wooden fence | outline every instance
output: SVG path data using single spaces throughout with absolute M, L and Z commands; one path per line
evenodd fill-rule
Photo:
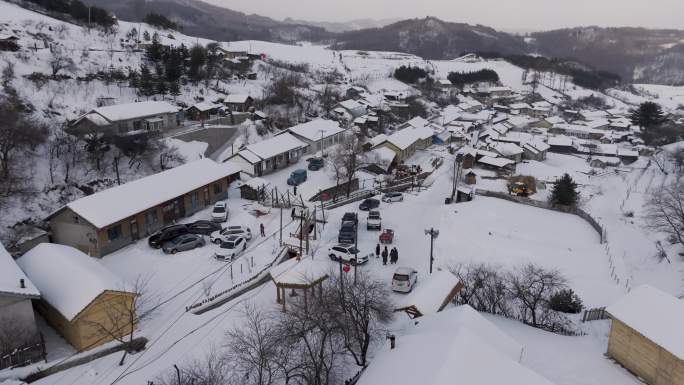
M 7 352 L 0 353 L 0 370 L 8 368 L 13 368 L 25 366 L 41 361 L 47 362 L 47 356 L 44 338 L 42 334 L 39 334 L 39 341 L 19 347 Z
M 605 309 L 605 307 L 600 307 L 602 308 L 597 308 L 586 310 L 584 310 L 582 321 L 583 322 L 608 319 L 609 318 L 608 314 Z

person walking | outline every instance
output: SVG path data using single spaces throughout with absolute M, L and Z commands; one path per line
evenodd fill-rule
M 295 207 L 293 207 L 291 211 L 291 218 L 294 222 L 295 216 Z
M 387 264 L 388 252 L 387 246 L 385 246 L 383 251 L 382 252 L 382 257 L 383 265 L 385 265 Z
M 394 264 L 395 262 L 395 250 L 396 249 L 392 248 L 389 253 L 389 256 L 390 264 Z
M 265 235 L 265 228 L 263 223 L 261 223 L 260 226 L 260 233 L 263 238 Z
M 376 244 L 375 252 L 376 258 L 379 258 L 380 256 L 380 244 L 378 244 L 380 243 Z
M 398 251 L 396 247 L 393 247 L 392 252 L 392 258 L 393 262 L 391 263 L 396 264 L 398 261 Z

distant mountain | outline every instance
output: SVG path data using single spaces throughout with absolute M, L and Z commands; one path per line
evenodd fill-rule
M 486 26 L 447 22 L 433 17 L 428 17 L 421 19 L 410 19 L 391 24 L 384 27 L 345 32 L 336 36 L 336 48 L 343 49 L 400 51 L 410 53 L 429 59 L 450 59 L 459 56 L 465 52 L 496 52 L 504 54 L 520 54 L 526 51 L 525 44 L 522 39 Z
M 197 0 L 90 0 L 90 2 L 113 12 L 118 18 L 129 21 L 140 21 L 150 12 L 159 13 L 182 25 L 184 34 L 223 41 L 257 39 L 270 41 L 287 42 L 301 40 L 308 40 L 319 41 L 329 37 L 330 33 L 322 28 L 309 25 L 282 22 L 266 17 L 253 14 L 249 15 L 244 13 L 216 6 Z
M 400 21 L 400 19 L 383 19 L 379 20 L 373 19 L 360 19 L 344 22 L 321 22 L 300 20 L 291 18 L 287 18 L 283 21 L 287 23 L 313 26 L 322 28 L 330 32 L 337 33 L 373 28 L 381 28 L 387 25 Z
M 637 82 L 676 85 L 684 84 L 684 30 L 655 30 L 640 28 L 614 28 L 582 27 L 533 33 L 526 39 L 532 49 L 545 56 L 560 57 L 569 57 L 597 68 L 620 74 L 625 80 Z

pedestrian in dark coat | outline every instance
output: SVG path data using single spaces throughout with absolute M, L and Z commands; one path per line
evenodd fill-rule
M 263 223 L 261 223 L 260 226 L 260 232 L 262 237 L 265 236 L 265 228 Z
M 398 251 L 396 247 L 393 247 L 392 252 L 391 250 L 392 259 L 391 257 L 392 264 L 396 264 L 398 261 Z
M 376 244 L 375 252 L 376 258 L 379 258 L 380 256 L 380 244 L 378 244 L 380 243 Z
M 385 246 L 384 250 L 382 252 L 382 257 L 383 265 L 386 265 L 387 263 L 388 253 L 387 246 Z
M 293 207 L 291 211 L 291 219 L 294 220 L 295 216 L 295 208 Z

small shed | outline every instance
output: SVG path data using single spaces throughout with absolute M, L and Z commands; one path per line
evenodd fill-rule
M 465 175 L 465 183 L 468 185 L 472 185 L 476 184 L 477 179 L 477 175 L 471 168 Z
M 99 262 L 74 247 L 42 242 L 16 261 L 41 293 L 43 298 L 36 304 L 37 311 L 73 346 L 80 351 L 88 350 L 113 340 L 115 336 L 128 335 L 134 325 L 116 316 L 124 314 L 132 308 L 136 294 L 122 290 L 123 283 Z
M 474 188 L 472 187 L 459 186 L 457 187 L 456 196 L 456 201 L 457 203 L 464 202 L 468 202 L 473 200 L 474 196 Z
M 395 311 L 403 311 L 411 318 L 416 318 L 442 311 L 455 297 L 463 287 L 463 283 L 453 274 L 447 271 L 443 270 L 434 273 L 426 280 L 420 284 L 412 292 Z
M 282 304 L 283 311 L 286 311 L 286 303 L 287 289 L 291 289 L 291 297 L 296 295 L 295 289 L 303 292 L 305 306 L 307 305 L 308 297 L 310 290 L 312 298 L 316 296 L 316 287 L 318 287 L 318 295 L 322 296 L 322 282 L 328 278 L 328 265 L 323 259 L 315 260 L 312 257 L 308 256 L 302 258 L 296 257 L 288 260 L 272 268 L 269 273 L 276 287 L 277 293 L 277 302 Z
M 611 322 L 607 354 L 631 372 L 642 378 L 650 385 L 673 385 L 684 384 L 684 314 L 684 302 L 676 297 L 648 285 L 643 285 L 633 290 L 619 301 L 607 308 Z
M 267 187 L 270 186 L 270 182 L 262 178 L 254 177 L 247 181 L 243 182 L 239 185 L 240 193 L 242 199 L 257 201 L 263 200 L 265 198 Z

